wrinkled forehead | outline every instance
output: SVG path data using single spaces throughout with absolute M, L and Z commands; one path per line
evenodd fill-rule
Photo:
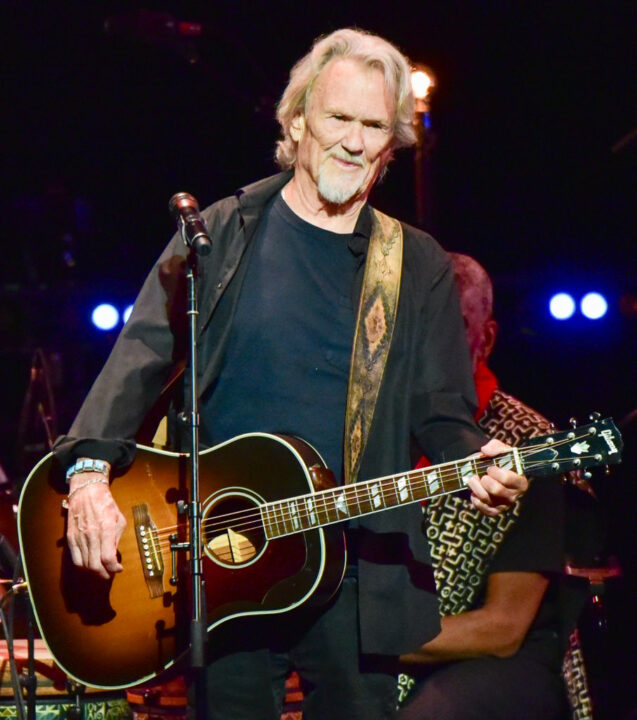
M 353 80 L 360 79 L 364 82 L 378 78 L 385 92 L 379 92 L 378 86 L 372 87 L 374 83 L 369 83 L 369 89 L 368 102 L 383 110 L 393 122 L 396 112 L 396 100 L 391 84 L 387 79 L 384 66 L 378 61 L 369 61 L 354 57 L 347 57 L 337 56 L 330 59 L 318 74 L 309 89 L 306 98 L 305 108 L 306 114 L 317 101 L 324 100 L 345 102 L 351 100 L 351 87 Z

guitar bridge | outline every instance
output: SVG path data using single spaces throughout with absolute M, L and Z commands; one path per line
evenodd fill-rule
M 133 506 L 133 514 L 136 538 L 145 579 L 151 598 L 161 597 L 164 592 L 163 582 L 164 564 L 156 527 L 151 519 L 147 503 Z

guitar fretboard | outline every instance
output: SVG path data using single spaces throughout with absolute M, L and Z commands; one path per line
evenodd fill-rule
M 436 496 L 460 491 L 466 488 L 469 478 L 474 475 L 483 475 L 489 466 L 495 464 L 505 469 L 521 469 L 520 454 L 514 451 L 486 460 L 482 458 L 468 459 L 410 471 L 405 473 L 352 484 L 264 504 L 261 508 L 262 523 L 268 540 L 324 526 L 388 509 L 429 499 Z

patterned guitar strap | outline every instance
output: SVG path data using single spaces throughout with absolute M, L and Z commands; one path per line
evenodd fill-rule
M 402 227 L 398 221 L 373 209 L 373 225 L 368 250 L 351 359 L 345 427 L 345 483 L 352 483 L 357 480 L 361 461 L 368 438 L 375 407 L 389 352 L 397 312 L 402 265 L 403 239 Z

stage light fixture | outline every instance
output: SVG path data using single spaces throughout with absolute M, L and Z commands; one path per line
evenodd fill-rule
M 119 323 L 119 312 L 111 303 L 102 303 L 94 308 L 91 317 L 93 323 L 95 327 L 103 331 L 111 330 Z
M 416 65 L 411 72 L 411 83 L 414 96 L 417 102 L 426 102 L 430 91 L 435 85 L 435 78 L 430 69 L 423 65 Z
M 585 317 L 592 320 L 600 319 L 605 315 L 608 309 L 608 304 L 604 296 L 597 292 L 588 292 L 582 299 L 580 303 L 580 310 Z
M 435 77 L 429 68 L 423 65 L 419 64 L 412 67 L 411 75 L 411 84 L 415 101 L 414 108 L 413 125 L 416 136 L 416 143 L 414 147 L 414 193 L 416 216 L 418 227 L 424 227 L 431 215 L 432 210 L 431 179 L 431 153 L 436 138 L 432 130 L 432 126 L 429 99 L 430 91 L 436 84 Z
M 126 307 L 122 314 L 122 318 L 123 324 L 127 322 L 131 314 L 133 307 L 132 303 Z
M 550 300 L 549 305 L 550 314 L 556 319 L 563 320 L 571 318 L 575 311 L 576 305 L 572 296 L 564 292 L 555 294 Z

